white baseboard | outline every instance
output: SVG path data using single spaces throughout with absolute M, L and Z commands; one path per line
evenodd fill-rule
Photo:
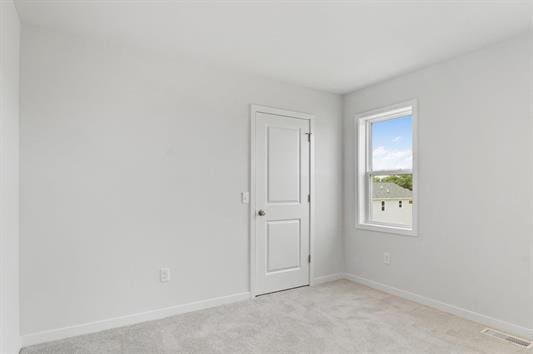
M 528 328 L 488 316 L 459 307 L 426 297 L 404 290 L 400 289 L 381 283 L 359 276 L 347 273 L 344 273 L 343 278 L 387 293 L 443 311 L 481 324 L 529 339 L 533 339 L 533 329 Z
M 22 335 L 22 345 L 27 346 L 105 330 L 163 318 L 179 314 L 208 308 L 250 299 L 249 291 L 236 294 L 199 301 L 130 315 L 50 330 Z M 347 273 L 337 273 L 313 278 L 312 285 L 316 285 L 335 280 L 345 279 L 428 306 L 432 307 L 481 324 L 526 338 L 533 339 L 533 329 L 527 328 L 439 301 L 381 283 L 359 276 Z
M 38 332 L 26 334 L 22 336 L 22 345 L 27 346 L 57 340 L 80 335 L 97 332 L 109 329 L 136 324 L 142 322 L 164 318 L 179 314 L 208 308 L 241 301 L 250 299 L 250 292 L 243 292 L 235 294 L 179 305 L 118 317 L 87 323 L 66 327 Z
M 318 285 L 324 283 L 341 279 L 344 279 L 344 274 L 342 273 L 334 273 L 336 274 L 331 274 L 329 275 L 316 277 L 312 279 L 311 284 L 312 285 Z

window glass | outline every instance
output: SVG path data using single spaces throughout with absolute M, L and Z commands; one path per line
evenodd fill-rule
M 372 177 L 371 186 L 371 193 L 369 222 L 383 223 L 407 227 L 411 227 L 413 218 L 412 189 L 412 174 L 403 174 L 401 175 L 384 175 Z M 401 202 L 405 200 L 409 201 L 406 205 Z
M 371 140 L 372 162 L 372 171 L 411 170 L 413 157 L 412 150 L 412 116 L 408 115 L 403 117 L 376 121 L 371 123 Z

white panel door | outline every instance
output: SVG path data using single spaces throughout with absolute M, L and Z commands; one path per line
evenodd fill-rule
M 310 120 L 265 113 L 255 112 L 255 216 L 254 220 L 255 232 L 255 291 L 257 295 L 305 285 L 309 285 L 309 263 L 310 203 L 308 199 L 310 191 L 310 143 L 307 138 L 310 131 Z

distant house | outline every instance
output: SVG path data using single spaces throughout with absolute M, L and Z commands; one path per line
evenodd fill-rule
M 412 191 L 402 187 L 394 183 L 384 182 L 373 182 L 372 191 L 372 221 L 391 223 L 406 225 L 411 225 L 412 221 Z

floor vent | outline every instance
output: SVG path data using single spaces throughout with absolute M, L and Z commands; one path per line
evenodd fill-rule
M 533 346 L 532 342 L 512 335 L 489 328 L 485 328 L 480 332 L 482 333 L 499 339 L 507 341 L 511 343 L 519 346 L 523 348 L 529 348 Z

